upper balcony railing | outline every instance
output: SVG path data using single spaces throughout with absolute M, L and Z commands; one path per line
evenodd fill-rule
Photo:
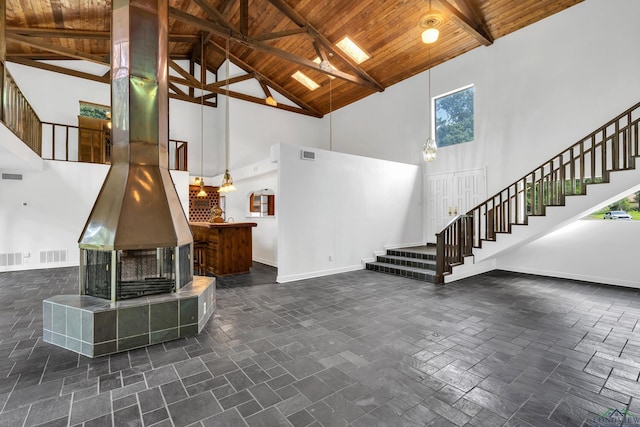
M 0 77 L 4 74 L 4 79 L 0 82 L 3 86 L 0 92 L 0 101 L 2 105 L 0 108 L 0 119 L 5 125 L 9 129 L 29 147 L 37 154 L 41 157 L 42 139 L 42 124 L 38 116 L 21 91 L 11 75 L 2 62 L 0 60 Z
M 0 60 L 0 121 L 38 155 L 44 159 L 109 164 L 110 160 L 111 139 L 109 129 L 101 130 L 47 122 L 42 122 L 2 62 Z M 169 169 L 188 171 L 188 145 L 187 141 L 169 140 L 168 161 Z
M 111 156 L 111 133 L 109 129 L 95 129 L 57 123 L 43 122 L 43 139 L 42 158 L 50 160 L 55 160 L 109 164 Z M 170 170 L 188 171 L 188 143 L 184 141 L 169 139 L 168 162 Z
M 586 194 L 586 185 L 609 182 L 610 172 L 633 169 L 640 152 L 639 124 L 640 120 L 640 102 L 562 152 L 542 164 L 526 175 L 474 208 L 465 215 L 458 217 L 437 234 L 437 260 L 436 283 L 443 283 L 444 275 L 451 272 L 453 265 L 463 263 L 464 257 L 472 254 L 472 249 L 481 247 L 483 241 L 494 241 L 498 233 L 510 233 L 512 225 L 527 225 L 529 216 L 544 216 L 548 206 L 564 206 L 566 196 Z

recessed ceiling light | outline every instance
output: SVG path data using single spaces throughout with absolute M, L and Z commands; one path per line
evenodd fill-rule
M 358 46 L 347 36 L 346 36 L 335 45 L 338 47 L 346 54 L 354 60 L 358 65 L 371 57 L 367 54 Z
M 310 90 L 314 90 L 318 88 L 319 86 L 320 85 L 307 76 L 300 71 L 297 71 L 291 76 Z

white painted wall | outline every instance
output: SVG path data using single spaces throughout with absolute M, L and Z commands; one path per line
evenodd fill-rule
M 586 219 L 577 221 L 571 224 L 518 249 L 511 251 L 497 259 L 496 268 L 518 272 L 588 281 L 607 284 L 640 288 L 640 278 L 635 267 L 637 260 L 637 237 L 640 233 L 640 221 L 611 221 Z
M 425 167 L 425 174 L 487 168 L 487 182 L 490 196 L 640 100 L 640 55 L 629 54 L 636 51 L 640 33 L 637 18 L 640 14 L 640 2 L 632 0 L 589 0 L 500 39 L 488 47 L 481 47 L 434 68 L 431 77 L 431 95 L 436 96 L 470 84 L 475 84 L 475 141 L 440 149 L 437 160 Z M 334 113 L 334 150 L 395 161 L 418 164 L 421 147 L 428 134 L 427 72 L 397 84 Z
M 301 143 L 307 146 L 317 148 L 328 148 L 329 141 L 328 126 L 326 118 L 320 119 L 298 114 L 286 112 L 265 106 L 232 99 L 230 99 L 230 166 L 231 170 L 257 162 L 269 157 L 271 146 L 278 143 L 295 144 Z M 225 106 L 220 104 L 220 114 L 224 114 Z M 225 99 L 222 95 L 221 102 Z
M 0 254 L 15 253 L 30 254 L 21 265 L 9 266 L 0 266 L 0 271 L 6 271 L 79 265 L 78 240 L 109 168 L 109 165 L 52 161 L 45 161 L 44 170 L 22 172 L 23 180 L 0 180 L 0 249 Z M 177 188 L 183 209 L 188 209 L 188 174 L 184 172 L 172 171 L 171 175 Z M 39 252 L 50 250 L 67 250 L 67 262 L 47 263 L 40 263 Z
M 286 144 L 279 144 L 278 165 L 277 213 L 278 217 L 278 283 L 360 269 L 362 260 L 371 257 L 373 251 L 389 246 L 420 244 L 422 227 L 421 184 L 420 168 L 417 166 Z M 301 148 L 315 152 L 315 161 L 302 160 L 300 156 Z

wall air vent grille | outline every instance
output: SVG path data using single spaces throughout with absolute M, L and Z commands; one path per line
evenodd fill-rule
M 21 252 L 14 253 L 4 253 L 0 254 L 0 267 L 22 265 L 23 261 L 23 257 Z
M 2 174 L 2 179 L 5 180 L 21 180 L 23 179 L 23 175 L 21 174 L 3 173 Z
M 315 152 L 303 150 L 301 150 L 301 159 L 306 160 L 315 160 Z
M 58 263 L 67 261 L 67 249 L 61 249 L 59 250 L 53 250 L 41 251 L 39 252 L 40 260 L 40 264 L 51 263 Z

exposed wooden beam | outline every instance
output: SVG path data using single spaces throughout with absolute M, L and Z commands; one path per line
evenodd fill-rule
M 169 96 L 170 98 L 201 105 L 201 103 L 206 106 L 217 108 L 217 107 L 216 103 L 214 103 L 206 101 L 201 101 L 200 97 L 193 98 L 186 95 L 183 95 L 175 93 L 170 93 Z
M 64 55 L 48 52 L 36 52 L 32 53 L 18 52 L 12 52 L 10 56 L 17 58 L 24 58 L 34 60 L 55 60 L 66 61 L 75 59 Z M 186 55 L 182 54 L 173 54 L 169 57 L 174 60 L 187 60 L 190 58 Z M 102 64 L 107 66 L 110 64 Z
M 485 46 L 493 45 L 493 39 L 489 33 L 485 29 L 483 23 L 471 17 L 464 14 L 452 5 L 446 0 L 438 0 L 441 6 L 449 16 L 449 17 L 454 23 L 462 28 L 479 42 Z
M 36 61 L 26 58 L 12 55 L 7 57 L 7 61 L 31 67 L 63 74 L 70 76 L 103 83 L 109 83 L 111 78 L 103 76 L 98 76 L 88 73 L 69 69 L 55 65 Z
M 265 41 L 294 36 L 307 33 L 306 28 L 302 27 L 293 29 L 281 31 L 273 33 L 264 34 L 256 36 L 254 36 L 254 40 L 261 41 Z
M 240 26 L 239 24 L 240 33 L 246 36 L 248 35 L 249 21 L 248 0 L 240 0 Z
M 189 60 L 189 74 L 192 75 L 195 73 L 195 61 L 192 56 L 192 59 Z M 189 89 L 189 96 L 194 97 L 195 95 L 195 89 L 191 87 Z
M 89 54 L 79 51 L 62 47 L 36 40 L 33 38 L 11 33 L 12 34 L 7 34 L 7 39 L 11 39 L 13 41 L 23 43 L 33 47 L 65 56 L 77 59 L 86 60 L 103 65 L 109 66 L 109 59 L 101 56 Z
M 199 36 L 191 34 L 169 34 L 169 41 L 179 43 L 179 42 L 186 43 L 191 43 L 198 42 L 199 40 Z
M 260 79 L 258 80 L 263 91 L 266 97 L 268 97 L 272 96 L 272 95 L 269 88 L 268 87 L 265 83 L 265 82 Z
M 323 73 L 369 88 L 379 91 L 383 91 L 383 87 L 376 82 L 369 81 L 361 77 L 352 75 L 336 69 L 324 70 L 319 67 L 319 65 L 307 59 L 257 41 L 245 36 L 233 29 L 225 28 L 211 21 L 205 20 L 186 13 L 177 9 L 169 7 L 170 14 L 173 18 L 203 30 L 208 31 L 226 39 L 233 40 L 247 47 L 257 50 L 279 57 L 288 61 L 317 71 Z
M 255 78 L 255 73 L 250 72 L 250 73 L 244 75 L 231 78 L 228 79 L 229 85 L 248 80 Z M 220 88 L 227 85 L 227 80 L 223 80 L 221 81 L 209 84 L 204 87 L 205 90 L 211 90 L 215 88 Z
M 194 96 L 191 92 L 192 88 L 189 88 L 191 93 L 187 94 L 174 84 L 170 82 L 169 84 L 169 88 L 179 95 L 190 96 L 188 97 L 194 98 Z
M 36 28 L 8 27 L 7 26 L 6 33 L 17 34 L 25 36 L 47 38 L 64 38 L 85 39 L 110 40 L 110 31 L 104 31 L 79 30 L 67 29 Z M 190 43 L 199 41 L 199 36 L 191 34 L 169 34 L 169 42 L 179 42 Z
M 316 112 L 316 111 L 304 109 L 299 107 L 290 106 L 285 104 L 279 103 L 274 106 L 266 104 L 264 98 L 260 98 L 236 92 L 229 91 L 229 96 L 233 98 L 239 99 L 251 102 L 268 107 L 301 114 L 309 116 L 318 118 L 322 117 L 322 114 Z
M 24 57 L 8 56 L 7 61 L 31 67 L 53 72 L 106 84 L 110 84 L 110 78 L 106 77 L 98 76 L 87 73 L 69 69 L 46 63 L 38 62 Z M 200 98 L 191 97 L 187 95 L 180 89 L 170 82 L 169 87 L 177 93 L 169 93 L 170 98 L 197 104 L 201 103 Z M 204 105 L 216 108 L 217 106 L 215 102 L 203 101 Z M 182 80 L 177 83 L 188 85 L 189 81 Z M 174 78 L 170 78 L 170 80 L 174 80 Z
M 60 0 L 51 0 L 50 3 L 51 9 L 55 24 L 56 24 L 56 28 L 65 28 L 64 19 L 63 6 Z
M 220 12 L 216 9 L 208 4 L 205 0 L 193 0 L 212 20 L 223 26 L 227 28 L 233 28 L 232 24 L 225 18 L 224 14 Z
M 6 31 L 13 34 L 20 34 L 25 36 L 55 38 L 67 38 L 90 39 L 100 39 L 109 40 L 110 36 L 110 32 L 106 31 L 75 30 L 69 29 L 36 28 L 8 27 Z
M 220 8 L 220 13 L 225 16 L 228 15 L 229 12 L 231 7 L 235 0 L 223 0 L 221 5 Z
M 357 64 L 347 55 L 341 50 L 336 48 L 327 38 L 316 29 L 302 16 L 296 11 L 284 0 L 267 0 L 296 24 L 301 27 L 304 26 L 308 34 L 325 47 L 330 53 L 339 58 L 360 77 L 371 84 L 371 87 L 378 91 L 384 91 L 384 87 L 372 77 L 361 67 Z M 329 74 L 325 69 L 320 71 Z
M 198 88 L 203 84 L 199 81 L 191 74 L 185 70 L 172 60 L 169 60 L 169 64 L 170 68 L 174 70 L 180 74 L 180 75 Z
M 269 78 L 260 73 L 250 65 L 229 52 L 229 57 L 231 62 L 248 73 L 254 73 L 255 77 L 264 81 L 272 88 L 285 97 L 305 110 L 312 111 L 316 117 L 322 117 L 322 114 L 317 110 Z M 225 48 L 216 44 L 212 41 L 208 42 L 220 52 L 225 52 Z
M 305 27 L 308 23 L 308 21 L 296 11 L 287 3 L 283 0 L 267 0 L 286 16 L 294 23 L 300 27 Z

